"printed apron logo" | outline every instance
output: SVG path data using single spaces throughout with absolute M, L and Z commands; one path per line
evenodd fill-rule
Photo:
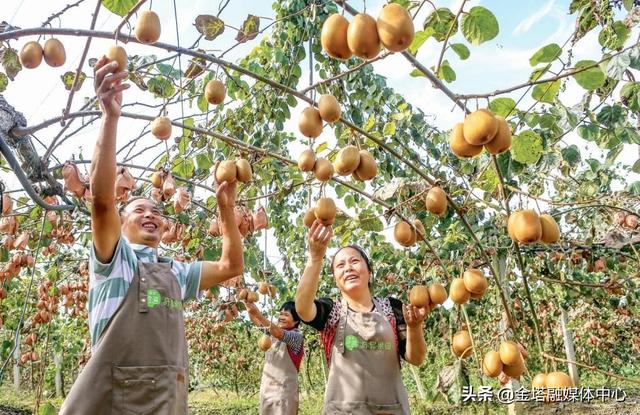
M 347 335 L 345 338 L 345 346 L 346 350 L 351 351 L 356 349 L 369 350 L 392 350 L 393 344 L 389 342 L 379 341 L 367 341 L 360 339 L 356 336 L 352 335 Z
M 147 301 L 148 307 L 152 309 L 159 305 L 163 305 L 169 308 L 176 310 L 182 310 L 182 301 L 178 300 L 168 297 L 163 297 L 160 292 L 154 289 L 148 289 L 147 292 Z

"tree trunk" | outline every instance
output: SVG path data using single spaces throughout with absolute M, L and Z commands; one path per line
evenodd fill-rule
M 561 312 L 560 319 L 564 342 L 566 357 L 566 359 L 572 361 L 576 361 L 573 340 L 572 331 L 568 329 L 568 318 L 566 310 L 563 308 L 561 308 Z M 579 379 L 577 367 L 574 363 L 567 363 L 568 369 L 569 374 L 573 382 L 574 386 L 579 387 Z
M 61 363 L 60 352 L 54 350 L 53 354 L 53 358 L 55 369 L 55 385 L 56 397 L 63 397 L 62 390 L 62 374 Z
M 20 371 L 21 343 L 21 339 L 19 331 L 16 336 L 16 345 L 13 356 L 15 361 L 13 369 L 13 382 L 15 390 L 20 390 L 20 385 L 21 375 Z

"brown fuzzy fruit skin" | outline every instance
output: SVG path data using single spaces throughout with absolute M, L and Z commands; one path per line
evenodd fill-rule
M 409 294 L 409 301 L 412 306 L 419 307 L 427 307 L 430 302 L 429 291 L 427 286 L 421 285 L 417 285 L 412 287 Z
M 520 359 L 515 363 L 517 364 L 511 365 L 503 364 L 503 373 L 504 373 L 512 378 L 517 379 L 524 373 L 525 369 L 524 361 L 520 356 Z
M 163 172 L 159 171 L 157 171 L 152 174 L 151 178 L 151 182 L 154 187 L 159 189 L 162 188 L 163 182 Z
M 482 294 L 486 291 L 488 284 L 487 280 L 481 270 L 471 268 L 467 270 L 463 273 L 463 279 L 466 289 L 472 294 Z
M 123 47 L 116 45 L 111 45 L 107 51 L 106 56 L 109 62 L 116 61 L 118 64 L 117 72 L 121 72 L 126 70 L 128 58 L 125 50 Z
M 392 52 L 400 52 L 409 47 L 413 40 L 415 33 L 413 21 L 406 9 L 396 3 L 389 3 L 384 5 L 382 10 L 377 20 L 377 30 L 379 38 L 385 48 Z
M 318 200 L 314 208 L 314 213 L 316 217 L 323 225 L 327 226 L 333 224 L 337 211 L 335 203 L 332 198 L 324 197 L 319 199 Z
M 299 118 L 298 124 L 299 130 L 304 136 L 311 138 L 315 138 L 319 136 L 322 132 L 322 119 L 318 110 L 312 107 L 308 107 L 303 110 Z
M 508 221 L 508 231 L 514 240 L 522 244 L 528 244 L 540 240 L 542 233 L 542 226 L 538 214 L 533 210 L 522 210 L 513 212 Z
M 25 44 L 21 50 L 19 57 L 21 65 L 28 69 L 33 69 L 39 66 L 42 61 L 44 52 L 42 48 L 39 43 L 34 41 L 30 41 Z
M 247 289 L 243 288 L 243 290 L 242 288 L 238 294 L 238 299 L 243 301 L 247 300 L 249 292 Z
M 224 100 L 226 95 L 226 88 L 223 82 L 216 80 L 211 80 L 206 83 L 205 89 L 205 97 L 208 102 L 213 105 L 217 105 L 221 104 Z
M 161 33 L 161 26 L 159 18 L 157 14 L 149 9 L 141 12 L 136 24 L 135 31 L 135 36 L 138 41 L 145 44 L 153 44 L 159 40 Z
M 310 147 L 302 152 L 298 160 L 298 166 L 300 170 L 304 172 L 308 172 L 313 171 L 316 160 L 316 156 L 314 151 Z
M 321 181 L 328 181 L 333 176 L 334 172 L 334 168 L 332 163 L 328 160 L 324 158 L 320 158 L 316 160 L 314 166 L 313 171 L 316 178 Z
M 498 376 L 503 370 L 503 364 L 501 360 L 498 352 L 494 351 L 489 351 L 485 356 L 483 360 L 483 372 L 488 376 L 494 378 Z
M 573 387 L 573 383 L 569 375 L 563 372 L 552 372 L 547 374 L 545 379 L 547 388 L 562 389 L 569 388 Z
M 396 224 L 394 230 L 394 238 L 400 245 L 405 246 L 409 246 L 413 237 L 413 232 L 412 228 L 409 223 L 405 222 L 406 221 L 401 221 Z
M 426 231 L 423 224 L 422 223 L 419 219 L 415 219 L 414 218 L 413 223 L 416 229 L 415 230 L 417 240 L 423 240 L 426 235 Z
M 237 160 L 236 161 L 236 179 L 240 182 L 246 183 L 252 181 L 252 168 L 249 162 L 246 159 L 242 158 Z
M 472 145 L 481 146 L 490 142 L 494 137 L 498 131 L 499 124 L 497 119 L 488 110 L 478 110 L 466 116 L 463 125 L 463 135 L 465 140 Z
M 440 305 L 444 303 L 447 298 L 447 294 L 446 290 L 443 285 L 438 283 L 433 283 L 435 284 L 430 285 L 428 289 L 429 289 L 429 293 L 431 301 L 434 304 Z
M 246 301 L 252 303 L 259 301 L 259 296 L 257 292 L 249 291 L 251 292 L 248 292 Z
M 152 122 L 150 130 L 153 135 L 160 140 L 166 140 L 171 137 L 172 128 L 171 121 L 168 117 L 161 116 L 154 119 L 154 121 Z
M 469 301 L 470 293 L 466 289 L 463 278 L 454 278 L 451 282 L 449 292 L 450 297 L 453 302 L 460 305 L 464 304 Z
M 263 295 L 267 295 L 269 292 L 269 284 L 268 284 L 265 282 L 260 282 L 258 286 L 258 292 Z
M 360 181 L 365 181 L 373 179 L 377 174 L 377 164 L 374 158 L 369 151 L 365 150 L 359 150 L 360 162 L 354 173 L 355 178 Z
M 625 225 L 630 229 L 636 229 L 638 226 L 638 217 L 635 215 L 630 214 L 625 217 Z
M 309 208 L 305 213 L 304 217 L 303 218 L 303 223 L 305 226 L 310 228 L 313 224 L 313 223 L 316 219 L 314 208 Z
M 356 170 L 360 163 L 360 155 L 357 147 L 352 145 L 348 145 L 340 150 L 336 156 L 334 164 L 334 168 L 335 172 L 342 176 L 346 176 L 352 174 Z
M 469 144 L 464 138 L 463 129 L 463 124 L 458 122 L 453 128 L 451 132 L 449 137 L 449 141 L 450 147 L 452 151 L 457 157 L 464 158 L 469 158 L 474 157 L 480 154 L 483 150 L 483 146 L 478 146 Z
M 63 45 L 61 41 L 55 38 L 51 38 L 46 41 L 43 49 L 44 59 L 47 64 L 52 67 L 59 67 L 63 65 L 66 61 L 66 53 Z
M 269 350 L 271 348 L 272 342 L 271 338 L 267 335 L 263 335 L 259 340 L 258 343 L 258 347 L 259 347 L 261 351 L 265 352 Z
M 336 59 L 343 60 L 350 58 L 352 54 L 348 47 L 347 38 L 347 34 L 349 23 L 345 17 L 335 12 L 326 19 L 323 25 L 320 38 L 322 47 L 328 55 Z
M 517 344 L 512 341 L 505 341 L 500 344 L 499 351 L 500 358 L 504 365 L 516 365 L 522 358 L 520 351 Z
M 467 357 L 472 353 L 471 340 L 470 336 L 467 330 L 462 330 L 453 335 L 452 346 L 454 353 L 457 357 L 462 357 L 463 359 Z
M 484 147 L 490 154 L 497 155 L 509 150 L 512 142 L 512 136 L 510 128 L 505 118 L 500 116 L 494 116 L 498 123 L 498 128 L 497 132 L 491 141 L 485 144 L 484 143 Z
M 232 183 L 236 180 L 237 176 L 237 169 L 236 164 L 234 160 L 223 160 L 218 166 L 215 172 L 216 179 L 217 183 L 221 183 L 225 181 Z
M 425 199 L 425 206 L 428 211 L 438 216 L 442 215 L 447 211 L 448 202 L 444 190 L 436 185 L 429 190 Z
M 324 121 L 329 123 L 333 123 L 339 120 L 341 116 L 341 109 L 339 103 L 336 98 L 332 95 L 328 94 L 324 94 L 320 96 L 318 103 L 318 109 L 320 116 Z
M 358 13 L 349 24 L 347 34 L 347 40 L 348 46 L 353 55 L 363 59 L 371 59 L 376 57 L 379 53 L 381 48 L 380 41 L 377 30 L 377 24 L 375 19 L 368 14 Z
M 541 229 L 542 231 L 540 240 L 547 244 L 551 244 L 555 243 L 559 240 L 560 236 L 560 231 L 556 221 L 551 215 L 547 214 L 543 214 L 539 216 L 541 225 Z
M 545 373 L 539 373 L 532 379 L 531 384 L 531 388 L 532 390 L 537 388 L 539 389 L 546 388 L 547 380 L 546 382 L 547 374 Z

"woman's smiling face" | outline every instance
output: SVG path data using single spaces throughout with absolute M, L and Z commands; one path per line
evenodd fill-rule
M 368 289 L 370 274 L 366 261 L 358 250 L 350 247 L 340 249 L 333 259 L 332 269 L 337 285 L 341 292 L 352 293 L 362 289 Z

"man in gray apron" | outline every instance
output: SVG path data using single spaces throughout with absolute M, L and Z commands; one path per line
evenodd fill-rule
M 138 414 L 187 414 L 188 363 L 183 316 L 183 301 L 196 296 L 199 290 L 205 290 L 243 272 L 243 247 L 234 214 L 236 183 L 219 183 L 216 193 L 223 240 L 220 261 L 206 261 L 187 264 L 157 256 L 157 249 L 164 227 L 160 211 L 153 201 L 145 198 L 133 199 L 118 212 L 115 199 L 116 159 L 116 134 L 122 100 L 122 92 L 130 86 L 121 83 L 127 74 L 117 71 L 117 64 L 103 57 L 95 64 L 94 85 L 102 113 L 102 122 L 92 161 L 90 182 L 93 199 L 92 212 L 92 232 L 93 242 L 90 267 L 89 318 L 93 347 L 92 356 L 73 385 L 60 411 L 62 415 Z

